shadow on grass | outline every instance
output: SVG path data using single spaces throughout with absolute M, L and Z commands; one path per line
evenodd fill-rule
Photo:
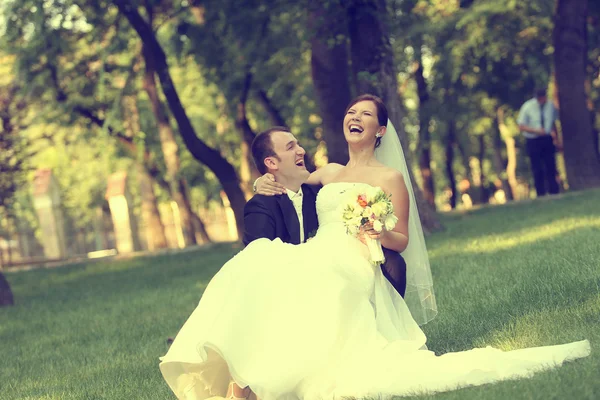
M 101 303 L 117 296 L 135 296 L 136 292 L 157 289 L 164 290 L 182 280 L 189 282 L 193 281 L 207 283 L 221 266 L 234 254 L 239 250 L 238 245 L 223 245 L 207 250 L 149 257 L 142 257 L 125 260 L 76 264 L 59 268 L 29 271 L 7 275 L 15 294 L 16 308 L 34 303 L 53 301 L 57 302 L 87 299 L 96 296 Z M 143 267 L 143 274 L 139 271 Z
M 536 243 L 542 240 L 563 239 L 566 235 L 570 235 L 576 231 L 586 230 L 591 235 L 600 235 L 600 216 L 597 217 L 577 218 L 570 217 L 558 219 L 550 223 L 544 224 L 539 224 L 520 229 L 519 231 L 501 232 L 479 236 L 474 236 L 468 239 L 464 237 L 458 238 L 449 238 L 441 244 L 439 239 L 438 244 L 430 253 L 430 258 L 445 257 L 456 253 L 466 256 L 473 254 L 489 252 L 495 252 L 501 250 L 511 250 L 514 248 Z
M 600 297 L 600 249 L 595 243 L 595 229 L 580 228 L 571 230 L 569 237 L 559 236 L 522 244 L 511 249 L 501 248 L 497 250 L 465 255 L 459 248 L 454 255 L 435 256 L 432 260 L 435 290 L 439 309 L 438 318 L 424 327 L 432 350 L 439 352 L 462 350 L 489 343 L 490 332 L 504 331 L 525 317 L 534 318 L 551 310 L 564 314 L 572 320 L 548 325 L 554 333 L 546 335 L 545 339 L 560 337 L 569 340 L 582 340 L 581 330 L 593 323 L 598 324 L 598 318 L 592 321 L 589 313 L 584 317 L 574 315 L 572 310 L 579 310 L 590 302 L 597 302 Z M 545 341 L 541 343 L 526 342 L 528 346 L 535 345 L 556 344 Z M 565 332 L 571 333 L 571 337 L 564 336 Z
M 522 332 L 528 340 L 522 341 L 519 346 L 513 348 L 557 344 L 567 341 L 575 341 L 585 339 L 581 334 L 581 330 L 593 325 L 600 327 L 597 316 L 599 310 L 593 312 L 589 311 L 593 304 L 596 308 L 598 302 L 600 278 L 574 281 L 554 285 L 548 284 L 540 287 L 534 292 L 525 286 L 516 287 L 511 290 L 501 290 L 485 293 L 473 293 L 468 297 L 459 297 L 450 304 L 440 307 L 440 316 L 424 328 L 428 338 L 428 347 L 439 354 L 454 351 L 458 351 L 486 345 L 499 346 L 502 335 L 504 339 L 514 336 L 505 334 L 513 330 L 523 320 L 529 321 L 529 331 Z M 565 321 L 548 324 L 549 330 L 543 338 L 548 341 L 538 342 L 532 341 L 531 331 L 549 311 L 564 315 Z M 473 301 L 473 298 L 479 298 L 479 302 Z M 562 337 L 562 341 L 555 340 Z

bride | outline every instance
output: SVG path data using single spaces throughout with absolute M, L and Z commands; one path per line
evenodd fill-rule
M 317 198 L 319 228 L 314 239 L 300 245 L 290 245 L 279 240 L 257 239 L 224 265 L 209 283 L 197 307 L 180 331 L 160 365 L 164 379 L 179 399 L 204 399 L 215 396 L 246 397 L 252 393 L 261 399 L 331 399 L 342 396 L 355 397 L 403 395 L 453 390 L 457 388 L 529 376 L 535 372 L 557 366 L 565 361 L 590 355 L 589 341 L 505 352 L 489 347 L 437 356 L 425 347 L 426 338 L 419 326 L 435 316 L 435 304 L 422 232 L 401 147 L 396 134 L 388 120 L 385 105 L 376 96 L 362 95 L 348 106 L 343 127 L 349 150 L 349 163 L 344 166 L 331 164 L 312 173 L 309 182 L 323 184 Z M 398 223 L 393 229 L 379 234 L 371 230 L 364 234 L 379 239 L 385 247 L 402 252 L 408 267 L 406 302 L 393 288 L 381 271 L 370 263 L 367 249 L 360 240 L 346 233 L 339 208 L 350 190 L 365 190 L 376 186 L 390 193 Z

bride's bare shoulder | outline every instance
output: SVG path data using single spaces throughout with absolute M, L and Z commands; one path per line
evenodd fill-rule
M 383 187 L 389 190 L 389 191 L 393 190 L 399 186 L 405 186 L 405 179 L 402 173 L 395 169 L 387 166 L 382 166 L 378 175 L 378 179 Z
M 396 180 L 403 179 L 403 174 L 398 170 L 383 164 L 381 164 L 374 167 L 373 168 L 377 175 L 381 180 Z

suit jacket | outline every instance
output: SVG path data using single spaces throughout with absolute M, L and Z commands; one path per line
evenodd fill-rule
M 244 218 L 245 228 L 243 239 L 245 245 L 259 238 L 265 238 L 272 239 L 279 238 L 284 242 L 294 244 L 300 244 L 300 227 L 298 218 L 292 202 L 287 195 L 267 196 L 256 194 L 244 206 Z M 316 209 L 316 195 L 321 187 L 303 184 L 302 187 L 303 197 L 302 210 L 305 242 L 311 233 L 318 228 L 318 223 Z
M 271 240 L 279 238 L 284 242 L 294 244 L 300 244 L 300 234 L 299 221 L 293 204 L 287 195 L 268 196 L 256 194 L 245 204 L 244 215 L 245 229 L 243 239 L 244 244 L 247 245 L 254 240 L 261 238 L 267 238 Z M 386 262 L 381 267 L 384 275 L 400 295 L 404 297 L 406 286 L 406 264 L 402 256 L 397 252 L 383 247 Z M 302 208 L 305 242 L 310 234 L 318 228 L 318 222 L 316 210 L 316 196 L 321 186 L 304 185 L 302 186 L 303 196 L 303 204 Z

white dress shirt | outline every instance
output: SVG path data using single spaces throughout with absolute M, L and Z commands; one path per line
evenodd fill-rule
M 553 105 L 550 101 L 546 101 L 543 106 L 540 105 L 536 98 L 532 98 L 524 103 L 521 108 L 516 122 L 520 125 L 524 125 L 533 128 L 538 129 L 542 128 L 542 109 L 543 111 L 543 120 L 544 124 L 543 128 L 547 135 L 551 133 L 554 123 L 557 118 L 557 112 Z M 531 133 L 522 131 L 524 137 L 529 139 L 541 137 L 542 136 Z
M 303 221 L 302 208 L 303 196 L 302 189 L 301 187 L 297 193 L 290 190 L 286 189 L 288 195 L 293 204 L 297 214 L 300 227 L 300 243 L 304 243 L 304 234 Z

